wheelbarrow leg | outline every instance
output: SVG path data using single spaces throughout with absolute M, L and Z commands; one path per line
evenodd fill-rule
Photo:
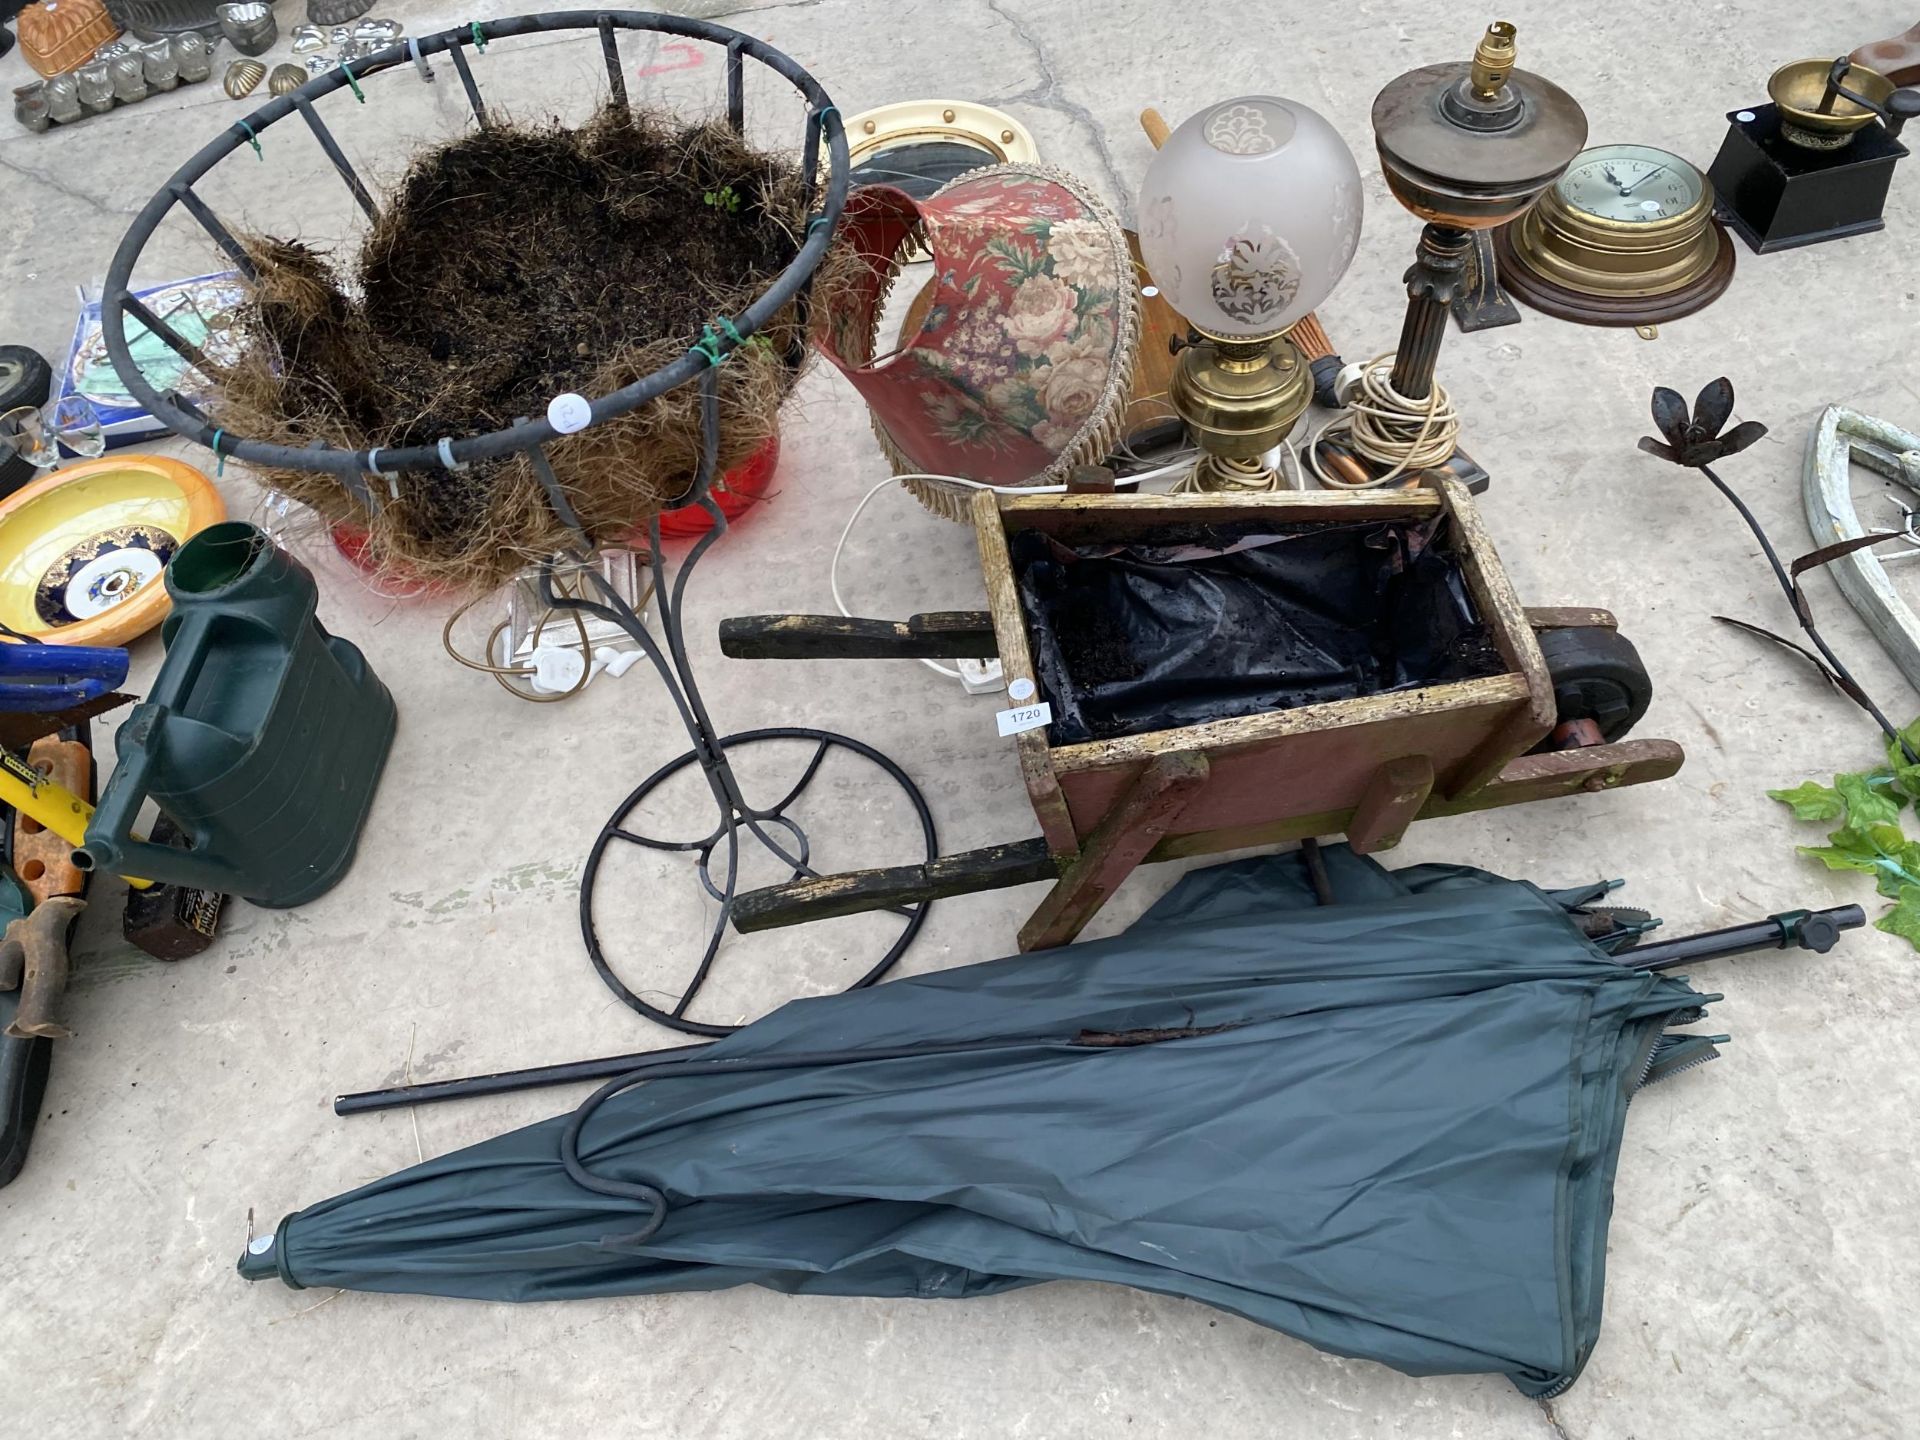
M 1136 868 L 1178 818 L 1195 791 L 1205 783 L 1210 768 L 1204 755 L 1180 753 L 1157 756 L 1103 819 L 1019 933 L 1019 949 L 1024 952 L 1067 944 L 1074 939 L 1119 884 Z
M 1346 829 L 1351 848 L 1358 854 L 1369 854 L 1395 847 L 1427 801 L 1436 781 L 1431 761 L 1423 755 L 1394 759 L 1375 771 Z

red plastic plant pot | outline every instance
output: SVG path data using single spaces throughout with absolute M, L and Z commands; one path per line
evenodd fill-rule
M 331 538 L 338 552 L 366 577 L 368 585 L 378 594 L 389 599 L 408 599 L 436 597 L 447 593 L 444 588 L 429 581 L 408 576 L 405 572 L 390 568 L 384 572 L 378 571 L 365 553 L 370 537 L 367 528 L 340 521 L 330 528 Z
M 730 525 L 768 498 L 777 468 L 780 450 L 777 436 L 773 436 L 742 464 L 727 472 L 712 493 Z M 438 585 L 391 570 L 377 575 L 365 552 L 370 537 L 366 528 L 341 521 L 331 528 L 331 537 L 339 553 L 370 579 L 379 593 L 389 598 L 406 599 L 437 596 L 446 592 Z M 712 527 L 711 517 L 703 508 L 692 506 L 679 510 L 663 512 L 659 520 L 663 539 L 696 539 Z M 647 542 L 645 527 L 635 527 L 626 543 L 644 549 Z
M 723 475 L 721 482 L 714 486 L 712 494 L 730 525 L 769 497 L 780 454 L 779 440 L 775 434 L 745 461 Z M 704 534 L 713 526 L 711 516 L 702 507 L 690 506 L 682 509 L 663 512 L 660 517 L 660 528 L 663 539 L 692 539 Z M 646 537 L 642 529 L 635 537 L 643 547 Z

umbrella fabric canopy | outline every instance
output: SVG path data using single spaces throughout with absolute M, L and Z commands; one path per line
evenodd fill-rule
M 1375 1359 L 1412 1374 L 1506 1372 L 1526 1394 L 1555 1394 L 1576 1376 L 1597 1338 L 1611 1189 L 1628 1099 L 1652 1071 L 1713 1053 L 1703 1040 L 1661 1040 L 1666 1026 L 1697 1019 L 1704 999 L 1677 978 L 1624 968 L 1585 939 L 1564 908 L 1596 892 L 1560 894 L 1454 866 L 1389 872 L 1339 846 L 1324 852 L 1337 904 L 1319 907 L 1296 855 L 1261 858 L 1190 873 L 1124 935 L 791 1003 L 693 1057 L 666 1062 L 583 1117 L 561 1116 L 422 1164 L 289 1216 L 241 1260 L 242 1275 L 310 1286 L 521 1300 L 717 1289 L 749 1282 L 797 1294 L 967 1297 L 1057 1278 L 1105 1281 L 1201 1300 L 1337 1353 Z M 561 1152 L 568 1124 L 577 1125 L 579 1163 L 570 1170 Z M 625 1187 L 610 1197 L 580 1181 Z

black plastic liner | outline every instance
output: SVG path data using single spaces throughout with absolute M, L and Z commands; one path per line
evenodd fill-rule
M 1167 528 L 1145 543 L 1066 546 L 1034 530 L 1016 533 L 1009 544 L 1043 697 L 1053 705 L 1052 744 L 1079 743 L 1501 673 L 1506 669 L 1468 592 L 1441 517 L 1434 520 Z

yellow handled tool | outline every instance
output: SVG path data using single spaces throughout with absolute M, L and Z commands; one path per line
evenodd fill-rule
M 84 843 L 86 829 L 94 808 L 77 795 L 42 775 L 10 751 L 0 748 L 0 799 L 77 848 Z M 127 876 L 127 884 L 136 889 L 152 888 L 153 881 Z

